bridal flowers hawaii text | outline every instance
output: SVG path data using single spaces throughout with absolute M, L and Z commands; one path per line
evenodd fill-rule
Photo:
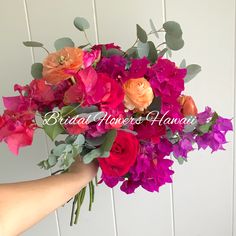
M 84 113 L 76 115 L 71 117 L 69 116 L 65 118 L 57 111 L 51 111 L 47 113 L 44 117 L 43 122 L 44 125 L 55 125 L 58 121 L 62 125 L 87 125 L 90 123 L 95 122 L 99 125 L 104 124 L 108 124 L 112 126 L 120 125 L 121 126 L 125 126 L 130 124 L 133 125 L 139 125 L 145 121 L 149 121 L 152 125 L 156 123 L 160 125 L 181 124 L 187 125 L 188 124 L 194 124 L 196 121 L 196 116 L 191 116 L 174 118 L 168 116 L 169 111 L 161 115 L 159 111 L 153 111 L 150 112 L 144 116 L 135 117 L 129 116 L 131 117 L 114 117 L 106 112 L 100 112 Z

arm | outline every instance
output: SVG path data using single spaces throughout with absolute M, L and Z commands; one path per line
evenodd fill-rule
M 65 203 L 80 191 L 97 173 L 97 164 L 93 162 L 87 165 L 83 164 L 79 159 L 72 165 L 69 172 L 59 175 L 47 177 L 42 179 L 18 183 L 0 185 L 0 235 L 9 236 L 15 236 L 24 231 Z

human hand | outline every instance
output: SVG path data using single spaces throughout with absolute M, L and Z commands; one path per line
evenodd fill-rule
M 71 166 L 68 173 L 75 175 L 78 179 L 78 181 L 82 182 L 85 187 L 96 175 L 98 170 L 98 162 L 95 160 L 92 162 L 88 164 L 84 164 L 80 157 L 78 155 L 77 159 Z

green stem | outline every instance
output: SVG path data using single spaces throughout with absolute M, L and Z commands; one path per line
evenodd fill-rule
M 92 208 L 92 204 L 94 201 L 94 185 L 92 181 L 90 181 L 89 184 L 90 200 L 89 203 L 89 210 L 90 212 Z
M 50 53 L 45 47 L 42 47 L 49 55 Z
M 77 208 L 75 213 L 75 217 L 74 224 L 77 224 L 78 222 L 79 215 L 80 213 L 80 209 L 84 200 L 85 195 L 86 191 L 86 187 L 84 187 L 78 194 L 77 204 Z
M 78 193 L 74 198 L 72 205 L 71 217 L 70 222 L 70 226 L 72 226 L 73 225 L 74 217 L 75 206 L 77 201 L 78 195 Z
M 89 45 L 92 46 L 92 45 L 89 40 L 87 34 L 85 30 L 83 31 L 86 39 Z

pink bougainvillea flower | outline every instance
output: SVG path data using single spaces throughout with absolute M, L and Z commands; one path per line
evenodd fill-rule
M 115 43 L 110 43 L 108 44 L 101 44 L 95 45 L 91 48 L 94 50 L 102 50 L 103 45 L 104 46 L 106 50 L 113 49 L 121 49 L 121 47 L 117 45 L 113 44 Z
M 67 72 L 73 75 L 76 79 L 77 83 L 71 90 L 73 91 L 73 95 L 68 95 L 65 102 L 68 103 L 76 100 L 77 97 L 84 100 L 83 105 L 94 105 L 98 104 L 102 108 L 109 107 L 110 109 L 114 109 L 123 102 L 124 97 L 124 93 L 120 84 L 111 78 L 107 74 L 101 73 L 97 73 L 92 67 L 88 67 L 82 70 L 77 73 L 72 71 Z M 68 100 L 67 98 L 72 97 Z
M 64 126 L 67 132 L 71 135 L 78 135 L 82 133 L 83 133 L 89 129 L 87 128 L 89 128 L 87 124 L 83 123 L 78 123 L 76 124 L 68 124 Z
M 19 148 L 26 146 L 28 146 L 32 144 L 34 131 L 35 130 L 37 126 L 30 118 L 32 119 L 33 118 L 27 115 L 29 114 L 22 114 L 24 113 L 19 114 L 9 111 L 5 111 L 2 117 L 1 116 L 1 121 L 2 125 L 0 127 L 0 142 L 5 141 L 8 145 L 9 149 L 17 156 L 19 152 Z
M 36 79 L 32 81 L 29 86 L 31 94 L 31 98 L 36 102 L 38 103 L 42 103 L 46 105 L 51 103 L 56 100 L 55 99 L 54 90 L 52 86 L 46 83 L 47 82 L 43 79 Z
M 98 62 L 100 60 L 101 56 L 101 50 L 93 50 L 91 51 L 84 51 L 83 60 L 83 67 L 86 68 L 93 65 L 93 64 Z

